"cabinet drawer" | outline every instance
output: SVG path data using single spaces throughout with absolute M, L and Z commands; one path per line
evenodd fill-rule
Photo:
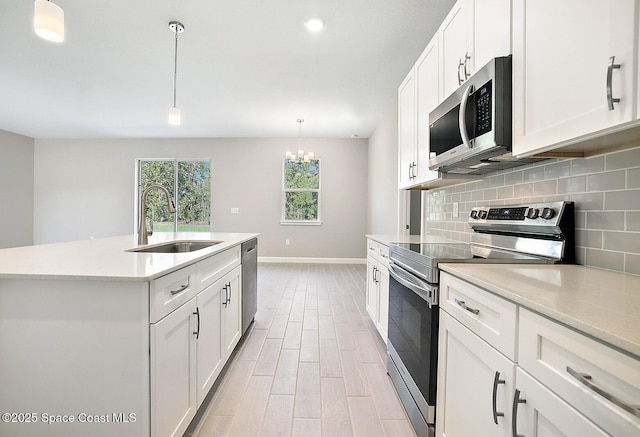
M 198 290 L 196 278 L 196 265 L 189 266 L 154 280 L 150 284 L 150 322 L 154 323 L 161 319 L 168 314 L 179 307 L 197 294 Z
M 203 290 L 223 276 L 241 263 L 241 247 L 238 245 L 201 261 L 196 264 L 197 274 L 197 281 L 199 290 Z
M 376 258 L 377 260 L 379 253 L 379 244 L 376 242 L 368 238 L 367 243 L 367 254 L 372 256 Z
M 517 309 L 515 304 L 469 283 L 455 277 L 445 272 L 441 272 L 440 280 L 440 307 L 513 361 L 516 361 L 516 335 Z
M 384 266 L 388 268 L 389 258 L 389 247 L 385 245 L 380 244 L 378 245 L 379 253 L 379 260 Z
M 599 390 L 606 392 L 628 405 L 632 405 L 637 408 L 640 404 L 640 361 L 571 329 L 525 309 L 521 309 L 519 335 L 519 363 L 522 368 L 610 434 L 617 436 L 640 435 L 640 418 L 627 411 L 606 398 Z M 580 374 L 589 375 L 588 382 L 597 388 L 590 388 L 579 380 Z

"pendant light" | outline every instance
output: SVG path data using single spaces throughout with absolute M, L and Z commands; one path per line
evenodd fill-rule
M 56 4 L 48 0 L 35 0 L 34 7 L 34 30 L 37 35 L 44 39 L 55 42 L 60 42 L 64 41 L 64 11 Z
M 173 94 L 173 106 L 169 108 L 168 117 L 168 122 L 173 125 L 181 125 L 181 109 L 176 106 L 176 89 L 177 67 L 177 56 L 178 38 L 178 34 L 184 32 L 184 26 L 182 23 L 175 21 L 171 21 L 169 24 L 169 29 L 175 33 L 174 67 Z
M 293 153 L 288 151 L 286 153 L 286 159 L 293 163 L 297 162 L 302 164 L 302 162 L 307 163 L 315 159 L 314 152 L 310 151 L 306 153 L 301 147 L 301 126 L 305 119 L 296 119 L 299 124 L 299 134 L 298 149 L 297 153 Z

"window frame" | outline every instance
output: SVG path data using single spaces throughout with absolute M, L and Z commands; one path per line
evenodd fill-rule
M 281 187 L 282 191 L 281 200 L 281 210 L 280 225 L 295 226 L 318 226 L 322 225 L 321 207 L 322 199 L 321 191 L 322 181 L 322 166 L 320 157 L 316 157 L 312 160 L 318 162 L 318 189 L 304 188 L 286 188 L 285 177 L 286 179 L 286 167 L 288 159 L 284 158 L 282 160 L 282 168 Z M 285 218 L 286 212 L 286 192 L 313 192 L 317 193 L 317 218 L 314 220 L 290 220 Z
M 209 168 L 212 167 L 212 158 L 188 158 L 184 159 L 174 158 L 135 158 L 135 170 L 134 193 L 135 193 L 133 226 L 134 224 L 134 234 L 138 233 L 142 190 L 141 181 L 142 174 L 141 167 L 143 162 L 173 162 L 173 199 L 174 204 L 178 209 L 178 167 L 180 162 L 209 162 Z M 212 203 L 213 193 L 210 191 L 209 219 L 209 231 L 188 231 L 191 232 L 213 232 L 213 212 Z M 173 230 L 170 232 L 187 232 L 185 231 L 178 231 L 178 214 L 176 210 L 173 219 Z M 214 187 L 210 182 L 210 190 Z M 212 172 L 210 172 L 210 179 Z

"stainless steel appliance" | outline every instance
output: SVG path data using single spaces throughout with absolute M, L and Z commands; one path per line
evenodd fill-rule
M 468 223 L 473 229 L 470 244 L 457 242 L 412 244 L 406 243 L 394 243 L 390 245 L 389 284 L 388 372 L 418 436 L 434 436 L 438 337 L 439 264 L 455 262 L 494 263 L 571 263 L 575 262 L 574 221 L 574 206 L 572 202 L 555 202 L 508 206 L 474 207 L 470 212 Z
M 242 333 L 244 334 L 253 320 L 257 310 L 257 250 L 258 244 L 257 239 L 252 239 L 241 244 L 242 280 Z
M 479 175 L 538 161 L 542 158 L 515 159 L 511 153 L 512 143 L 512 79 L 511 56 L 495 58 L 472 76 L 455 92 L 441 103 L 429 116 L 430 159 L 429 168 L 446 174 L 469 175 Z

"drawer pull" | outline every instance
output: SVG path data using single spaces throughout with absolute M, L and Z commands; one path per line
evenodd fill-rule
M 174 295 L 178 294 L 184 291 L 189 287 L 189 283 L 182 285 L 176 290 L 171 290 L 171 294 Z
M 630 405 L 611 394 L 607 392 L 590 381 L 593 378 L 588 374 L 580 373 L 568 366 L 567 366 L 566 370 L 570 375 L 593 391 L 617 406 L 629 412 L 636 417 L 640 417 L 640 408 L 637 406 Z
M 526 399 L 520 399 L 520 390 L 516 389 L 514 396 L 512 412 L 512 437 L 524 437 L 524 435 L 517 433 L 517 419 L 518 405 L 522 403 L 522 404 L 526 403 Z
M 492 404 L 494 424 L 498 425 L 498 417 L 504 417 L 504 412 L 497 412 L 497 388 L 499 384 L 505 384 L 505 380 L 500 379 L 500 372 L 496 370 L 493 385 L 493 389 Z
M 466 305 L 465 301 L 458 300 L 456 297 L 454 300 L 456 304 L 465 310 L 472 313 L 476 315 L 479 314 L 480 310 L 469 307 Z
M 196 335 L 196 340 L 199 339 L 200 327 L 200 317 L 199 308 L 196 308 L 196 312 L 194 313 L 193 314 L 197 316 L 197 328 L 196 332 L 193 332 L 194 335 Z

